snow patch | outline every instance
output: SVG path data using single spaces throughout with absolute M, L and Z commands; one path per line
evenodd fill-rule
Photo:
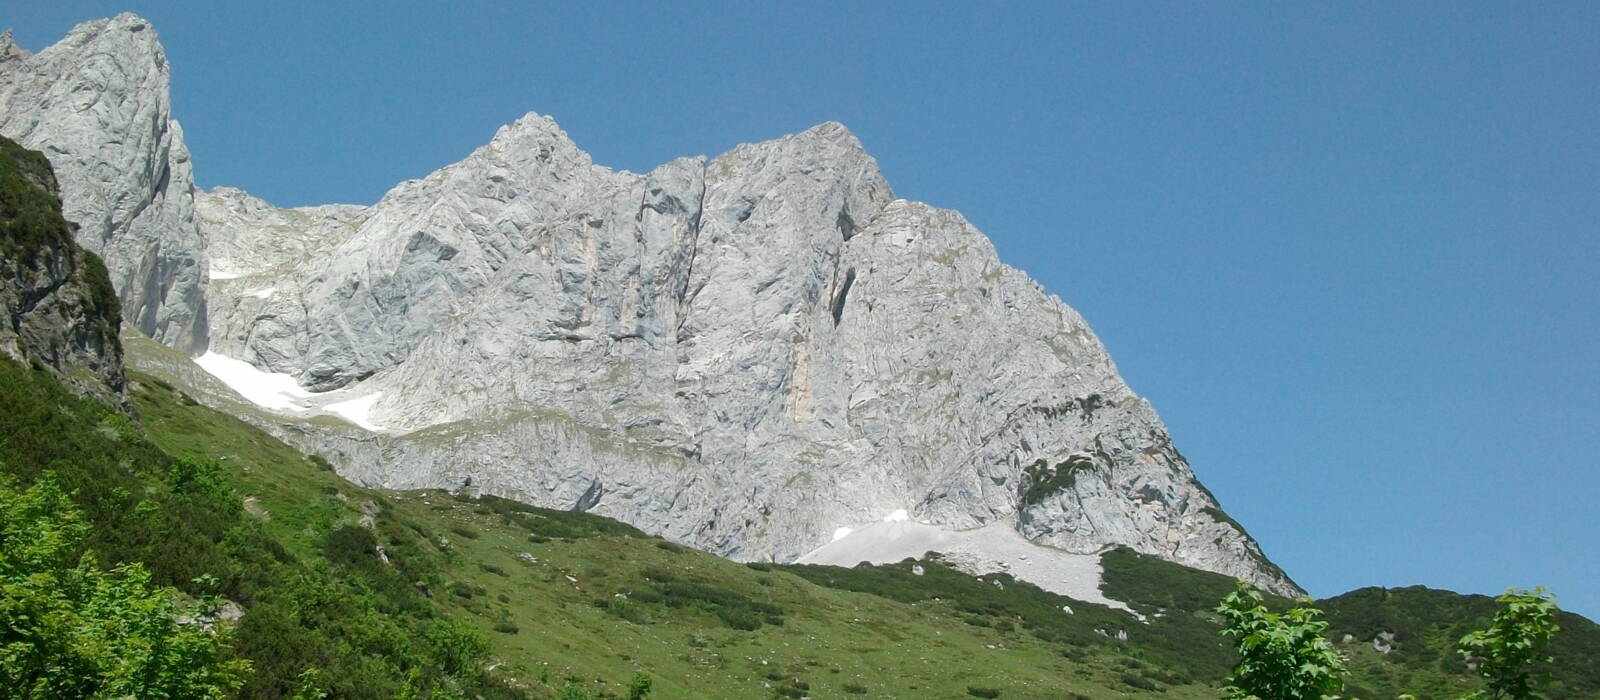
M 218 379 L 245 399 L 259 407 L 282 413 L 297 414 L 334 414 L 370 432 L 381 432 L 385 429 L 371 420 L 371 411 L 383 392 L 379 391 L 348 399 L 357 389 L 348 389 L 318 394 L 302 388 L 290 374 L 264 371 L 247 362 L 209 351 L 194 360 L 199 367 Z
M 379 391 L 362 397 L 325 405 L 324 409 L 345 418 L 351 422 L 371 432 L 380 432 L 383 428 L 370 420 L 370 413 L 376 401 L 381 397 L 383 392 Z
M 284 373 L 272 373 L 261 370 L 247 362 L 209 351 L 195 359 L 196 364 L 251 402 L 263 407 L 278 410 L 306 410 L 310 407 L 303 400 L 311 397 L 311 393 L 301 388 L 292 376 Z
M 275 287 L 266 287 L 266 288 L 255 290 L 247 293 L 248 295 L 259 299 L 266 299 L 272 296 L 275 292 Z
M 238 278 L 240 275 L 236 273 L 224 271 L 214 267 L 209 269 L 208 274 L 208 279 L 213 280 L 225 280 Z
M 951 530 L 908 520 L 904 511 L 896 511 L 882 522 L 863 526 L 858 530 L 842 527 L 835 531 L 833 541 L 799 558 L 795 563 L 831 565 L 851 567 L 863 561 L 875 564 L 894 564 L 909 558 L 922 559 L 930 552 L 939 552 L 946 563 L 974 575 L 1004 572 L 1048 591 L 1080 600 L 1133 612 L 1125 603 L 1107 598 L 1100 590 L 1102 571 L 1099 554 L 1079 554 L 1037 544 L 1021 536 L 1009 522 L 997 522 L 981 528 L 963 531 Z
M 904 522 L 909 520 L 908 512 L 904 509 L 897 509 L 884 518 L 884 522 Z

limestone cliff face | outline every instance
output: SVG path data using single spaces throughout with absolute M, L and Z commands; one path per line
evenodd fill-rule
M 365 483 L 395 487 L 471 487 L 545 505 L 593 510 L 736 558 L 789 560 L 827 542 L 836 529 L 876 521 L 897 509 L 944 528 L 968 528 L 1005 520 L 1034 541 L 1084 553 L 1120 544 L 1292 593 L 1294 588 L 1200 486 L 1151 407 L 1126 387 L 1106 351 L 1078 315 L 1020 272 L 999 262 L 989 241 L 958 214 L 897 198 L 854 136 L 837 123 L 737 149 L 711 160 L 682 158 L 642 175 L 596 167 L 549 118 L 531 115 L 501 129 L 487 146 L 423 179 L 401 184 L 374 206 L 278 210 L 231 190 L 202 195 L 200 206 L 214 250 L 236 251 L 213 264 L 241 275 L 214 288 L 212 351 L 295 377 L 308 388 L 375 397 L 369 419 L 383 430 L 315 430 L 307 440 L 342 457 L 343 473 Z
M 165 63 L 147 25 L 128 15 L 83 26 L 36 57 L 0 58 L 0 131 L 41 145 L 62 173 L 67 206 L 87 222 L 80 238 L 104 251 L 132 322 L 170 345 L 220 354 L 293 379 L 302 387 L 278 414 L 248 411 L 273 432 L 332 457 L 344 476 L 374 486 L 472 488 L 547 506 L 594 511 L 734 558 L 792 560 L 831 540 L 836 530 L 876 522 L 894 512 L 953 530 L 1000 523 L 1039 543 L 1085 553 L 1120 543 L 1185 564 L 1245 578 L 1282 594 L 1297 590 L 1196 481 L 1152 408 L 1125 385 L 1106 351 L 1078 314 L 998 258 L 988 240 L 957 213 L 897 198 L 857 139 L 838 123 L 738 148 L 713 159 L 684 157 L 640 175 L 599 167 L 549 118 L 530 113 L 463 160 L 396 187 L 375 205 L 279 209 L 234 188 L 193 194 L 180 135 L 167 112 Z M 315 414 L 359 405 L 362 427 Z
M 189 155 L 177 122 L 171 118 L 168 65 L 154 30 L 141 18 L 125 13 L 113 19 L 80 23 L 63 40 L 32 56 L 14 46 L 8 31 L 0 40 L 0 133 L 28 148 L 42 151 L 50 160 L 61 183 L 64 217 L 78 225 L 77 242 L 103 259 L 119 296 L 124 320 L 150 336 L 187 352 L 199 353 L 207 347 L 205 248 L 194 213 L 193 180 Z
M 45 157 L 0 136 L 0 351 L 14 360 L 49 368 L 74 390 L 125 406 L 118 306 L 105 270 L 97 257 L 73 244 L 71 224 L 62 218 L 57 182 Z

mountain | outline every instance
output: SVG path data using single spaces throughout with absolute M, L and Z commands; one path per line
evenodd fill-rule
M 947 533 L 997 526 L 1094 566 L 1098 552 L 1117 545 L 1243 579 L 1284 595 L 1300 592 L 1196 480 L 1152 407 L 1124 384 L 1106 350 L 1080 316 L 1021 272 L 1000 263 L 990 242 L 957 213 L 897 198 L 860 142 L 839 123 L 737 148 L 713 159 L 684 157 L 641 175 L 598 167 L 550 118 L 532 114 L 500 129 L 486 146 L 422 179 L 400 183 L 375 205 L 279 209 L 234 188 L 195 193 L 180 131 L 170 117 L 166 60 L 146 22 L 126 15 L 81 26 L 0 80 L 0 132 L 43 149 L 61 171 L 68 215 L 98 224 L 79 231 L 79 241 L 104 253 L 131 326 L 183 352 L 255 405 L 236 412 L 295 445 L 328 456 L 343 476 L 370 487 L 459 489 L 613 517 L 679 542 L 745 561 L 792 561 L 840 539 L 855 551 L 882 551 L 874 523 L 901 518 Z M 183 363 L 135 342 L 129 359 L 142 368 Z M 195 396 L 239 407 L 192 372 Z
M 685 547 L 593 514 L 544 509 L 482 494 L 369 489 L 342 480 L 319 455 L 307 456 L 243 421 L 202 404 L 188 390 L 258 421 L 271 414 L 244 401 L 182 353 L 130 331 L 128 353 L 158 373 L 124 372 L 115 334 L 118 310 L 103 268 L 71 241 L 45 156 L 0 139 L 0 296 L 13 334 L 0 337 L 0 608 L 17 612 L 4 628 L 7 692 L 25 697 L 94 696 L 108 684 L 162 684 L 142 670 L 155 659 L 233 669 L 237 697 L 618 698 L 647 697 L 1214 698 L 1235 656 L 1212 609 L 1236 582 L 1117 546 L 1095 557 L 1084 596 L 1060 596 L 1006 572 L 971 576 L 955 560 L 971 542 L 1031 547 L 1004 524 L 950 534 L 900 514 L 866 528 L 917 556 L 920 542 L 952 540 L 953 555 L 855 567 L 737 563 Z M 1481 686 L 1454 645 L 1464 632 L 1483 627 L 1496 605 L 1490 599 L 1418 588 L 1357 590 L 1317 604 L 1328 612 L 1330 642 L 1352 661 L 1348 691 L 1363 697 L 1456 697 Z M 1600 689 L 1600 625 L 1561 612 L 1547 697 L 1556 700 L 1592 699 Z M 152 653 L 152 634 L 198 623 L 216 655 L 189 646 Z M 154 584 L 150 605 L 132 628 L 109 600 Z M 891 556 L 850 536 L 812 553 Z M 58 570 L 76 561 L 78 573 L 103 564 L 102 589 Z M 179 613 L 201 598 L 214 601 L 187 618 Z
M 193 174 L 180 126 L 171 116 L 169 66 L 150 23 L 129 13 L 111 19 L 80 23 L 64 39 L 33 56 L 15 46 L 9 30 L 0 36 L 0 133 L 26 147 L 46 153 L 60 182 L 64 217 L 77 225 L 76 242 L 103 258 L 119 298 L 123 320 L 143 333 L 195 355 L 207 347 L 205 247 L 195 216 Z

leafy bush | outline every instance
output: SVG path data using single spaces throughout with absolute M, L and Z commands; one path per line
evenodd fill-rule
M 468 623 L 457 619 L 446 618 L 435 621 L 424 628 L 424 637 L 440 665 L 447 674 L 475 673 L 479 664 L 488 656 L 490 649 L 489 641 Z
M 1496 599 L 1499 606 L 1489 627 L 1468 634 L 1460 640 L 1460 654 L 1475 663 L 1477 672 L 1486 682 L 1486 688 L 1470 697 L 1488 699 L 1529 700 L 1536 697 L 1535 690 L 1548 681 L 1548 667 L 1554 660 L 1548 651 L 1551 640 L 1559 628 L 1555 621 L 1556 607 L 1552 596 L 1542 588 L 1530 591 L 1512 588 Z
M 372 570 L 379 562 L 377 556 L 378 542 L 371 532 L 365 528 L 354 525 L 345 525 L 329 533 L 324 540 L 323 553 L 328 562 L 338 567 L 362 570 Z
M 651 693 L 653 683 L 650 676 L 641 673 L 634 676 L 630 681 L 628 685 L 628 700 L 643 700 Z
M 226 630 L 213 634 L 200 624 L 180 624 L 180 616 L 195 620 L 207 617 L 209 605 L 180 607 L 174 603 L 177 591 L 152 585 L 150 573 L 140 564 L 124 564 L 107 573 L 98 568 L 93 555 L 78 557 L 91 530 L 49 473 L 28 489 L 17 492 L 10 478 L 0 473 L 0 608 L 7 620 L 0 632 L 0 686 L 32 698 L 131 697 L 223 698 L 242 685 L 250 664 L 240 659 L 228 659 L 223 647 L 231 635 Z
M 987 698 L 989 699 L 1001 697 L 1001 692 L 999 689 L 988 687 L 970 686 L 966 688 L 966 693 L 970 696 L 981 698 Z
M 1236 649 L 1241 657 L 1229 678 L 1227 689 L 1230 699 L 1269 698 L 1285 700 L 1320 700 L 1342 691 L 1347 670 L 1344 659 L 1323 636 L 1329 623 L 1319 619 L 1321 612 L 1309 606 L 1298 606 L 1280 614 L 1269 612 L 1264 605 L 1261 593 L 1241 582 L 1237 590 L 1223 599 L 1217 610 L 1226 622 L 1221 634 L 1236 638 Z

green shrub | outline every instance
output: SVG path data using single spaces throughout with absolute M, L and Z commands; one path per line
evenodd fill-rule
M 643 700 L 651 693 L 653 683 L 650 676 L 641 673 L 634 676 L 629 682 L 627 700 Z
M 345 525 L 332 531 L 324 538 L 323 555 L 331 564 L 352 569 L 369 570 L 378 565 L 379 561 L 377 557 L 378 543 L 372 533 L 365 528 L 354 525 Z
M 1002 692 L 998 689 L 989 687 L 969 686 L 965 689 L 967 694 L 974 697 L 991 699 L 1000 697 Z
M 424 628 L 424 637 L 438 662 L 446 673 L 457 674 L 476 671 L 477 666 L 488 656 L 490 649 L 489 641 L 467 622 L 451 618 L 446 618 L 435 621 Z
M 489 514 L 498 514 L 504 518 L 503 522 L 523 528 L 531 534 L 551 538 L 577 539 L 598 536 L 617 536 L 646 539 L 651 537 L 633 527 L 615 520 L 580 512 L 546 509 L 491 495 L 468 495 L 464 493 L 452 496 L 457 502 L 474 505 L 477 509 Z
M 1486 689 L 1476 694 L 1475 698 L 1506 698 L 1510 700 L 1532 700 L 1540 686 L 1548 682 L 1548 667 L 1554 660 L 1547 649 L 1559 626 L 1555 621 L 1557 609 L 1552 595 L 1541 588 L 1529 591 L 1512 588 L 1496 599 L 1499 607 L 1488 627 L 1468 633 L 1459 642 L 1459 654 L 1475 661 L 1477 673 L 1486 681 Z
M 1324 636 L 1328 623 L 1319 619 L 1321 612 L 1309 606 L 1298 606 L 1279 614 L 1268 611 L 1261 593 L 1240 581 L 1236 591 L 1224 598 L 1215 611 L 1225 619 L 1222 635 L 1237 638 L 1236 649 L 1241 656 L 1228 680 L 1227 690 L 1230 698 L 1282 698 L 1286 700 L 1315 700 L 1336 695 L 1343 690 L 1344 677 L 1348 672 L 1345 661 Z
M 1142 690 L 1153 691 L 1160 689 L 1154 682 L 1140 675 L 1128 673 L 1125 673 L 1120 676 L 1120 681 L 1125 685 Z
M 167 697 L 224 698 L 242 685 L 249 663 L 227 658 L 223 646 L 231 636 L 225 632 L 214 635 L 195 625 L 179 625 L 179 615 L 205 616 L 207 604 L 181 608 L 173 602 L 178 592 L 152 585 L 150 574 L 139 564 L 122 565 L 107 573 L 99 569 L 93 556 L 79 557 L 91 530 L 49 473 L 28 489 L 18 492 L 7 475 L 0 474 L 0 611 L 5 611 L 4 648 L 0 679 L 7 689 L 32 697 Z
M 1078 475 L 1092 471 L 1095 465 L 1091 458 L 1081 455 L 1074 455 L 1050 468 L 1044 459 L 1035 462 L 1024 470 L 1029 486 L 1024 493 L 1023 503 L 1027 506 L 1035 505 L 1055 494 L 1073 487 Z

